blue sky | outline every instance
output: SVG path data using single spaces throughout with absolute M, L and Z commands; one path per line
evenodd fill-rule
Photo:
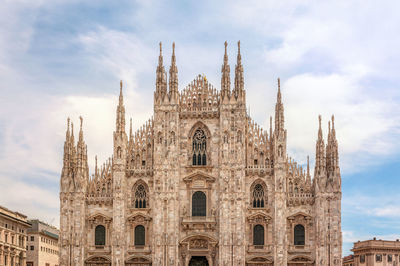
M 236 58 L 236 42 L 241 39 L 248 104 L 252 117 L 266 129 L 273 111 L 276 93 L 276 78 L 281 77 L 290 155 L 303 165 L 309 154 L 313 165 L 319 113 L 323 116 L 325 137 L 329 115 L 335 114 L 343 183 L 342 224 L 345 256 L 354 241 L 375 237 L 385 239 L 400 238 L 399 154 L 400 140 L 400 48 L 400 22 L 398 1 L 343 1 L 142 1 L 5 0 L 0 10 L 0 190 L 0 204 L 53 224 L 58 225 L 58 190 L 62 159 L 62 148 L 68 115 L 77 125 L 79 114 L 84 117 L 85 134 L 91 167 L 96 153 L 103 162 L 111 155 L 115 110 L 120 79 L 124 80 L 127 116 L 132 118 L 136 129 L 151 115 L 159 41 L 163 41 L 165 66 L 169 66 L 172 42 L 176 41 L 176 50 L 179 73 L 179 88 L 183 89 L 196 75 L 204 73 L 210 82 L 219 88 L 224 40 L 228 41 L 229 60 L 233 71 Z

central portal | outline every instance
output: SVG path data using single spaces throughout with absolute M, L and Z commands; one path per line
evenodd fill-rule
M 209 264 L 207 258 L 204 256 L 192 256 L 190 262 L 189 261 L 189 266 L 209 266 Z

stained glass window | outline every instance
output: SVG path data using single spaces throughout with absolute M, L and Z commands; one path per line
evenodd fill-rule
M 264 208 L 264 203 L 265 205 L 264 198 L 264 190 L 262 185 L 260 184 L 256 184 L 254 187 L 252 196 L 253 206 L 255 208 Z
M 206 136 L 203 130 L 201 129 L 197 129 L 194 134 L 193 139 L 192 147 L 193 151 L 193 165 L 206 165 L 207 161 L 206 154 L 206 144 L 207 146 L 206 140 Z

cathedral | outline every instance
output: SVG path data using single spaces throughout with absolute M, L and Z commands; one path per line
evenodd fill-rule
M 113 135 L 113 155 L 98 167 L 97 160 L 93 173 L 89 174 L 88 161 L 81 120 L 76 144 L 72 125 L 68 119 L 60 185 L 60 266 L 149 266 L 198 266 L 202 265 L 241 266 L 283 266 L 339 266 L 342 262 L 341 201 L 341 181 L 337 141 L 333 115 L 330 122 L 326 143 L 323 137 L 320 118 L 315 154 L 315 168 L 311 179 L 309 162 L 304 168 L 287 154 L 287 132 L 285 128 L 284 109 L 279 78 L 274 118 L 270 120 L 270 127 L 266 130 L 257 125 L 246 110 L 246 93 L 239 41 L 232 90 L 226 43 L 221 72 L 221 87 L 218 91 L 204 76 L 198 76 L 184 88 L 178 89 L 178 73 L 174 43 L 168 78 L 164 67 L 161 43 L 156 76 L 153 116 L 138 131 L 127 130 L 122 83 L 116 110 L 116 123 Z

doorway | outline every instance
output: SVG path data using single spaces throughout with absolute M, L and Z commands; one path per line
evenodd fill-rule
M 209 266 L 209 264 L 207 258 L 204 256 L 192 256 L 189 263 L 189 266 Z

